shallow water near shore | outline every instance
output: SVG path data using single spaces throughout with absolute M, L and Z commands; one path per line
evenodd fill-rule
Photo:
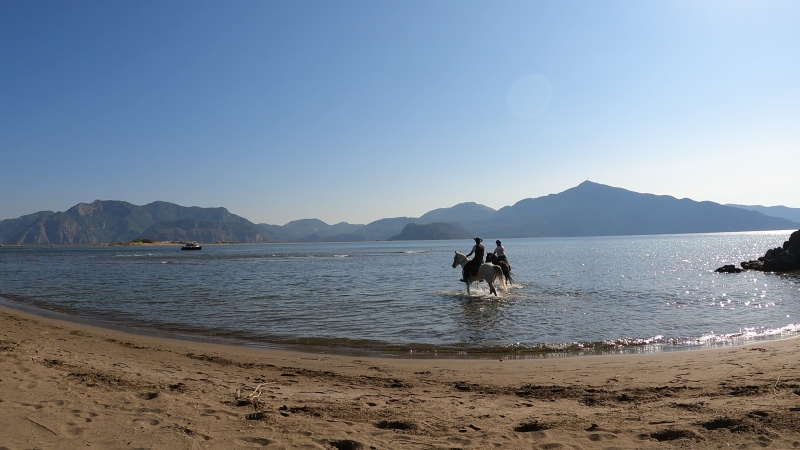
M 761 273 L 715 274 L 714 268 L 756 258 L 787 239 L 791 231 L 611 237 L 503 239 L 516 282 L 497 297 L 490 296 L 485 283 L 474 285 L 470 295 L 459 281 L 461 269 L 452 269 L 454 250 L 469 252 L 472 241 L 435 241 L 293 244 L 207 245 L 201 251 L 185 252 L 174 246 L 106 247 L 0 247 L 0 295 L 14 304 L 29 305 L 103 323 L 161 331 L 229 343 L 334 353 L 363 353 L 385 356 L 531 357 L 626 352 L 652 352 L 726 345 L 793 336 L 800 330 L 800 276 Z

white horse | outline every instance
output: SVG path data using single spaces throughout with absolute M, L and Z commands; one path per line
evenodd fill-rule
M 482 280 L 486 281 L 490 289 L 490 294 L 497 296 L 497 292 L 493 285 L 494 281 L 499 280 L 504 292 L 508 292 L 507 284 L 506 284 L 501 267 L 496 265 L 484 263 L 479 267 L 477 275 L 467 277 L 467 292 L 470 293 L 470 283 Z M 462 267 L 471 260 L 459 251 L 455 251 L 455 254 L 452 266 L 454 269 L 457 265 Z

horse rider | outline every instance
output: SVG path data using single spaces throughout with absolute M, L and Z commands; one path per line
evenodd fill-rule
M 504 252 L 504 248 L 502 245 L 500 240 L 496 240 L 496 244 L 497 246 L 493 252 L 494 257 L 493 260 L 495 262 L 503 261 L 507 261 L 507 259 Z
M 484 259 L 485 254 L 485 250 L 482 244 L 481 246 L 482 239 L 479 237 L 474 237 L 475 244 L 469 254 L 465 255 L 468 257 L 474 253 L 475 257 L 464 265 L 461 281 L 466 283 L 473 274 L 477 272 Z

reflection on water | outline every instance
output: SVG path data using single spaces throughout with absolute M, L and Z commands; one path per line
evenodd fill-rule
M 451 267 L 453 250 L 469 251 L 471 241 L 382 242 L 318 244 L 204 245 L 202 252 L 182 252 L 176 247 L 0 247 L 0 294 L 11 300 L 96 320 L 257 345 L 311 348 L 320 351 L 411 352 L 415 355 L 484 354 L 512 357 L 629 351 L 646 352 L 725 345 L 756 339 L 783 337 L 796 334 L 800 307 L 800 280 L 798 276 L 759 273 L 717 274 L 712 271 L 721 265 L 753 259 L 786 240 L 789 231 L 773 232 L 583 238 L 503 239 L 518 283 L 492 297 L 485 283 L 476 284 L 467 295 L 458 270 Z

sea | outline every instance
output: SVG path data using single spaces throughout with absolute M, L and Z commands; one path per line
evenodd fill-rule
M 181 251 L 179 246 L 3 246 L 0 250 L 0 303 L 78 321 L 135 332 L 240 345 L 322 353 L 407 358 L 533 358 L 622 353 L 649 353 L 739 345 L 765 339 L 784 339 L 800 332 L 800 275 L 748 271 L 737 274 L 715 273 L 717 267 L 754 259 L 787 240 L 792 230 L 761 232 L 602 237 L 505 239 L 501 236 L 483 236 L 486 243 L 502 237 L 515 282 L 491 296 L 485 282 L 473 284 L 470 294 L 459 280 L 461 269 L 452 267 L 455 251 L 470 252 L 472 240 L 281 244 L 204 244 L 202 251 Z

